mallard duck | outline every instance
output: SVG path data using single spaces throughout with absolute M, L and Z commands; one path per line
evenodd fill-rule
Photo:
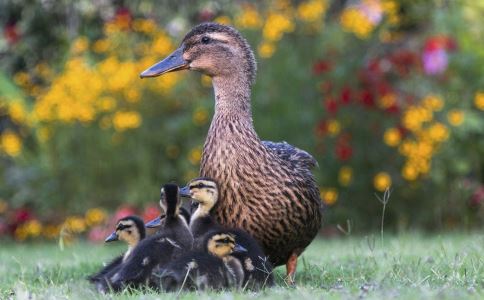
M 215 96 L 215 111 L 205 143 L 201 161 L 200 176 L 213 178 L 219 186 L 220 200 L 215 208 L 214 213 L 220 223 L 227 226 L 242 228 L 247 231 L 261 243 L 271 262 L 276 266 L 286 264 L 288 279 L 292 279 L 295 273 L 298 257 L 315 237 L 321 227 L 322 205 L 318 187 L 310 169 L 317 165 L 314 158 L 306 152 L 284 142 L 278 143 L 261 141 L 253 126 L 251 107 L 251 88 L 256 76 L 256 62 L 250 46 L 237 30 L 231 27 L 213 23 L 204 23 L 193 28 L 184 38 L 180 46 L 168 57 L 141 73 L 141 77 L 155 77 L 165 73 L 187 69 L 198 71 L 211 77 Z
M 272 286 L 274 282 L 272 271 L 272 265 L 268 262 L 262 249 L 256 241 L 246 232 L 240 229 L 225 228 L 216 222 L 210 213 L 212 209 L 216 204 L 218 199 L 218 190 L 217 185 L 211 178 L 197 178 L 190 181 L 187 186 L 181 189 L 185 195 L 189 192 L 191 200 L 200 204 L 192 216 L 190 223 L 190 229 L 194 238 L 194 248 L 200 248 L 203 244 L 204 235 L 208 232 L 214 230 L 224 230 L 234 236 L 237 243 L 247 249 L 248 252 L 232 254 L 241 262 L 244 273 L 244 281 L 243 286 L 249 289 L 255 290 L 268 286 Z
M 139 242 L 141 240 L 145 238 L 145 228 L 143 220 L 136 216 L 128 216 L 118 220 L 115 231 L 106 238 L 105 241 L 107 243 L 120 240 L 126 242 L 128 245 L 128 250 L 123 254 L 115 258 L 98 272 L 88 277 L 88 279 L 92 284 L 104 279 L 103 278 L 106 274 L 119 267 L 129 256 L 133 249 Z
M 160 276 L 160 281 L 162 288 L 166 291 L 176 291 L 180 289 L 193 290 L 201 290 L 212 289 L 216 290 L 232 288 L 240 288 L 244 278 L 244 274 L 240 261 L 232 256 L 236 253 L 247 252 L 242 246 L 236 243 L 234 236 L 222 230 L 215 230 L 206 234 L 203 242 L 204 250 L 194 250 L 171 262 L 166 266 Z
M 162 267 L 172 260 L 182 255 L 192 249 L 193 240 L 192 236 L 185 221 L 179 215 L 179 210 L 181 203 L 178 186 L 174 184 L 166 184 L 164 187 L 164 195 L 162 203 L 165 209 L 166 214 L 162 228 L 157 233 L 142 240 L 134 249 L 126 261 L 116 270 L 107 274 L 107 281 L 97 289 L 104 291 L 111 289 L 114 291 L 118 291 L 126 287 L 135 287 L 149 285 L 156 288 L 156 285 L 152 285 L 153 279 L 152 275 L 153 271 Z

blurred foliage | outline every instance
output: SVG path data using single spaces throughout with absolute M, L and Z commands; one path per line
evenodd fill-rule
M 391 186 L 393 193 L 387 208 L 387 223 L 395 228 L 417 227 L 440 228 L 459 226 L 479 226 L 484 220 L 483 154 L 484 150 L 484 54 L 482 26 L 483 5 L 473 1 L 418 1 L 400 0 L 326 1 L 322 0 L 250 2 L 202 1 L 195 5 L 188 1 L 48 1 L 8 0 L 0 3 L 0 17 L 3 35 L 0 40 L 0 202 L 15 208 L 33 207 L 40 217 L 78 212 L 99 206 L 111 209 L 122 203 L 139 204 L 150 203 L 157 199 L 161 183 L 174 180 L 181 184 L 196 176 L 203 143 L 214 110 L 210 78 L 187 72 L 171 74 L 154 79 L 139 80 L 138 73 L 173 51 L 191 26 L 206 20 L 234 25 L 247 37 L 257 55 L 259 72 L 253 94 L 253 109 L 256 128 L 262 138 L 275 141 L 285 140 L 312 153 L 321 167 L 315 171 L 324 201 L 329 205 L 326 225 L 344 224 L 349 219 L 357 230 L 376 228 L 382 206 L 374 195 Z

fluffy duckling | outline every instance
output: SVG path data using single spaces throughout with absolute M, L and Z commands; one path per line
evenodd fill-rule
M 204 238 L 204 249 L 192 251 L 169 263 L 160 276 L 161 285 L 164 290 L 173 292 L 181 289 L 190 290 L 202 290 L 211 289 L 216 290 L 232 288 L 239 288 L 243 285 L 244 273 L 241 264 L 238 259 L 232 257 L 237 253 L 243 253 L 247 250 L 235 242 L 235 237 L 231 234 L 223 230 L 221 231 L 210 231 Z
M 185 194 L 190 194 L 192 201 L 197 202 L 199 206 L 192 215 L 190 223 L 190 229 L 194 238 L 194 248 L 202 249 L 204 242 L 204 235 L 211 230 L 223 230 L 235 236 L 236 242 L 248 250 L 246 252 L 232 254 L 242 263 L 244 274 L 244 288 L 255 290 L 260 289 L 266 286 L 271 286 L 275 283 L 272 272 L 273 268 L 257 241 L 246 232 L 240 229 L 228 229 L 218 224 L 211 214 L 213 207 L 217 204 L 218 196 L 218 188 L 216 182 L 209 178 L 202 177 L 194 179 L 185 187 L 180 190 Z
M 88 280 L 93 283 L 102 280 L 105 275 L 113 270 L 117 268 L 124 262 L 125 262 L 130 255 L 133 249 L 141 240 L 145 238 L 145 228 L 143 220 L 136 216 L 128 216 L 118 220 L 115 231 L 105 240 L 106 243 L 120 240 L 126 242 L 128 245 L 128 250 L 124 254 L 119 256 L 115 258 L 98 272 L 88 277 Z
M 152 220 L 145 224 L 146 230 L 151 233 L 150 235 L 155 233 L 164 226 L 166 214 L 166 204 L 164 204 L 165 192 L 162 186 L 160 194 L 160 201 L 161 215 L 156 218 Z M 184 202 L 179 208 L 179 215 L 184 222 L 188 226 L 191 216 L 191 208 L 190 203 Z M 189 194 L 185 194 L 180 190 L 180 197 L 189 198 Z
M 161 201 L 166 211 L 166 216 L 162 228 L 158 233 L 144 239 L 135 247 L 126 261 L 121 265 L 119 269 L 106 275 L 107 279 L 98 290 L 105 291 L 111 289 L 114 291 L 118 291 L 126 287 L 136 287 L 146 285 L 152 285 L 152 273 L 155 268 L 160 268 L 192 248 L 193 240 L 192 236 L 185 222 L 179 215 L 179 210 L 181 203 L 178 186 L 174 184 L 166 184 L 164 187 L 164 196 Z

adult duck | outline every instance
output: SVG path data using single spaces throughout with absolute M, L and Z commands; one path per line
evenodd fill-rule
M 201 163 L 200 176 L 212 178 L 219 184 L 220 200 L 214 210 L 217 220 L 225 226 L 243 228 L 261 243 L 271 262 L 276 266 L 286 264 L 288 279 L 292 279 L 295 273 L 298 257 L 316 236 L 321 224 L 321 202 L 317 185 L 311 171 L 317 163 L 310 154 L 284 142 L 278 143 L 261 141 L 254 129 L 251 108 L 251 87 L 256 77 L 256 63 L 252 50 L 246 41 L 235 28 L 214 23 L 203 23 L 193 28 L 184 38 L 179 48 L 163 60 L 141 73 L 141 78 L 158 76 L 165 73 L 187 69 L 198 71 L 211 77 L 215 96 L 215 111 L 204 147 Z

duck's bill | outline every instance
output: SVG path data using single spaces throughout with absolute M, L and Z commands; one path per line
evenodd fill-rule
M 187 69 L 189 67 L 189 63 L 183 59 L 183 47 L 180 47 L 163 60 L 155 64 L 140 74 L 140 78 L 152 77 L 156 77 L 166 73 L 171 72 Z
M 161 226 L 161 220 L 162 220 L 161 216 L 158 217 L 152 220 L 145 224 L 145 227 L 148 228 L 156 228 L 160 226 Z
M 113 242 L 114 241 L 118 241 L 119 239 L 118 234 L 117 236 L 116 232 L 111 233 L 105 240 L 105 243 Z
M 243 254 L 248 252 L 248 250 L 244 247 L 239 244 L 235 244 L 235 246 L 232 253 L 236 253 Z
M 184 186 L 186 187 L 180 188 L 179 194 L 180 192 L 180 197 L 187 198 L 191 198 L 189 186 Z

